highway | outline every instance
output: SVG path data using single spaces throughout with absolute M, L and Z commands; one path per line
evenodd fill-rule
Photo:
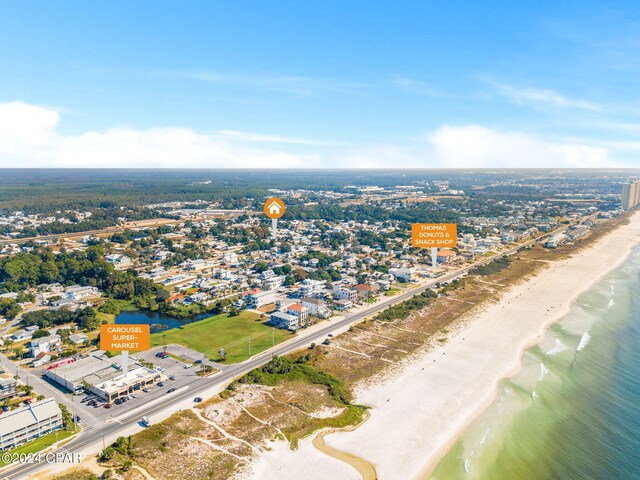
M 95 448 L 96 444 L 102 445 L 103 439 L 114 437 L 120 431 L 138 424 L 142 416 L 150 416 L 170 409 L 172 404 L 195 397 L 216 386 L 222 386 L 258 367 L 262 366 L 274 356 L 281 356 L 306 347 L 312 343 L 321 344 L 330 334 L 334 335 L 354 324 L 358 323 L 390 306 L 398 304 L 432 287 L 437 283 L 448 282 L 460 277 L 474 268 L 491 262 L 499 258 L 511 255 L 520 249 L 543 241 L 551 235 L 563 232 L 569 226 L 567 225 L 527 242 L 516 245 L 491 257 L 484 257 L 470 265 L 448 273 L 400 294 L 378 302 L 363 310 L 349 314 L 338 320 L 328 322 L 325 326 L 295 337 L 288 341 L 236 365 L 232 365 L 220 373 L 210 377 L 198 378 L 185 388 L 166 395 L 166 400 L 150 406 L 137 408 L 135 412 L 118 417 L 114 422 L 90 426 L 82 431 L 80 435 L 60 449 L 72 453 L 79 453 L 93 446 L 96 452 L 102 447 Z M 12 480 L 21 480 L 50 465 L 33 463 L 35 464 L 20 464 L 2 471 L 1 477 Z

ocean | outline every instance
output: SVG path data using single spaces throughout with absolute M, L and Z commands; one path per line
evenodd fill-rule
M 636 248 L 625 262 L 580 296 L 567 315 L 548 330 L 543 341 L 525 352 L 522 370 L 516 376 L 501 383 L 497 399 L 486 412 L 473 422 L 463 436 L 437 466 L 432 475 L 433 480 L 550 480 L 554 479 L 625 480 L 640 479 L 640 248 Z

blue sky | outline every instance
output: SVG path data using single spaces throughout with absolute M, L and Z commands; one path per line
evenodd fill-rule
M 37 2 L 3 1 L 0 14 L 0 167 L 32 166 L 285 167 L 357 167 L 638 166 L 640 95 L 640 7 L 637 2 L 467 1 L 183 1 Z

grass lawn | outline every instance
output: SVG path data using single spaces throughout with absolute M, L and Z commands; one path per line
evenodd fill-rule
M 15 449 L 6 451 L 5 453 L 16 454 L 29 454 L 38 452 L 48 447 L 56 442 L 56 432 L 41 437 Z M 76 432 L 64 430 L 59 430 L 57 433 L 57 440 L 61 441 L 73 435 Z M 1 460 L 0 460 L 0 468 L 8 465 Z
M 239 315 L 231 317 L 226 313 L 214 316 L 176 328 L 157 333 L 151 335 L 151 346 L 162 346 L 165 339 L 167 344 L 179 344 L 205 354 L 214 361 L 221 361 L 219 354 L 220 347 L 224 347 L 226 354 L 225 363 L 236 363 L 249 358 L 249 337 L 251 341 L 251 356 L 272 347 L 274 340 L 277 344 L 292 337 L 292 333 L 279 329 L 274 329 L 264 324 L 264 318 L 254 312 L 242 311 Z
M 387 296 L 391 296 L 395 295 L 400 292 L 400 289 L 398 288 L 392 288 L 386 292 L 385 295 Z

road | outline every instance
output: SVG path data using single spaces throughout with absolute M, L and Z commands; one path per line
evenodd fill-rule
M 551 235 L 563 232 L 568 225 L 529 241 L 517 245 L 490 257 L 484 257 L 470 265 L 453 271 L 400 294 L 378 302 L 363 310 L 346 315 L 341 319 L 329 322 L 324 326 L 293 338 L 292 339 L 236 365 L 232 365 L 212 377 L 199 377 L 188 386 L 171 394 L 166 394 L 166 400 L 146 407 L 137 408 L 135 412 L 118 417 L 117 422 L 97 424 L 85 428 L 81 434 L 64 447 L 64 450 L 73 453 L 79 453 L 92 447 L 94 451 L 99 451 L 106 438 L 111 439 L 121 431 L 139 424 L 141 416 L 152 416 L 170 410 L 171 405 L 193 398 L 216 386 L 222 386 L 258 367 L 262 366 L 274 356 L 282 356 L 307 347 L 312 343 L 321 343 L 331 334 L 333 335 L 391 306 L 402 302 L 432 287 L 437 283 L 448 282 L 464 275 L 474 268 L 489 263 L 498 258 L 511 255 L 520 249 L 543 241 Z M 11 480 L 23 479 L 50 465 L 42 464 L 21 464 L 0 473 L 5 478 Z
M 124 225 L 120 225 L 109 227 L 102 229 L 92 230 L 80 232 L 73 232 L 58 234 L 38 236 L 26 238 L 4 239 L 0 239 L 0 244 L 19 244 L 31 241 L 50 241 L 55 242 L 62 238 L 70 239 L 73 238 L 81 238 L 88 235 L 95 235 L 95 236 L 119 232 L 129 229 L 136 228 L 155 228 L 162 225 L 171 224 L 178 224 L 183 220 L 176 220 L 160 218 L 128 223 Z

